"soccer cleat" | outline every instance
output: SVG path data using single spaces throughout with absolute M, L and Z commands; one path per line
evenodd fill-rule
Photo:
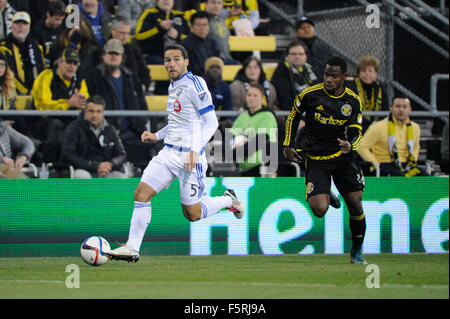
M 139 259 L 139 253 L 129 248 L 125 245 L 121 245 L 121 246 L 113 250 L 106 254 L 110 259 L 115 260 L 124 260 L 129 262 L 136 263 Z
M 339 199 L 336 194 L 334 194 L 331 190 L 329 194 L 330 198 L 330 205 L 335 208 L 337 209 L 341 207 L 341 203 Z
M 362 254 L 361 250 L 353 250 L 352 248 L 350 262 L 352 264 L 367 264 L 367 263 L 364 259 L 362 255 Z
M 242 207 L 240 202 L 237 198 L 234 191 L 231 189 L 227 189 L 224 193 L 225 196 L 229 196 L 232 200 L 232 205 L 229 209 L 229 211 L 233 212 L 236 218 L 240 219 L 242 218 L 244 214 L 244 210 Z

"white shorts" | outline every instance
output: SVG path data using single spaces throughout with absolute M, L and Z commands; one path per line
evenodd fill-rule
M 153 188 L 158 193 L 162 190 L 168 188 L 175 178 L 179 178 L 181 203 L 185 205 L 192 205 L 198 203 L 204 194 L 207 194 L 205 187 L 206 187 L 205 178 L 206 178 L 207 162 L 204 151 L 200 156 L 197 164 L 192 171 L 187 171 L 184 167 L 185 160 L 189 152 L 185 151 L 180 151 L 176 149 L 165 146 L 149 163 L 142 175 L 141 181 Z

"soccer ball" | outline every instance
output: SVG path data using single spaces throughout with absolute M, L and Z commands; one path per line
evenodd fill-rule
M 111 249 L 109 243 L 103 237 L 97 236 L 93 236 L 88 238 L 81 244 L 80 253 L 83 260 L 88 264 L 94 266 L 100 266 L 104 264 L 108 261 L 108 256 L 103 253 L 108 253 Z

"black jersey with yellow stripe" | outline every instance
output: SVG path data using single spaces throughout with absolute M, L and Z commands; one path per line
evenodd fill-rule
M 176 41 L 179 41 L 186 37 L 190 32 L 189 24 L 184 17 L 184 12 L 176 10 L 172 10 L 166 13 L 156 6 L 155 8 L 148 9 L 143 12 L 137 21 L 135 38 L 142 47 L 144 53 L 162 54 L 164 47 L 164 37 L 168 31 L 160 27 L 160 23 L 165 20 L 172 20 L 172 27 L 178 31 L 178 36 Z
M 287 119 L 286 124 L 285 139 L 282 146 L 297 148 L 305 151 L 310 158 L 319 159 L 329 159 L 337 157 L 341 154 L 337 139 L 348 140 L 352 145 L 352 149 L 356 150 L 361 140 L 361 125 L 362 121 L 361 104 L 359 97 L 352 91 L 348 88 L 339 96 L 332 96 L 326 91 L 323 82 L 305 89 L 296 97 L 291 111 Z M 305 115 L 305 126 L 296 140 L 299 122 L 303 112 Z

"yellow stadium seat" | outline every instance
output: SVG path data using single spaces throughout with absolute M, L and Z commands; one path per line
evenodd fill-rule
M 156 65 L 150 64 L 148 66 L 150 70 L 150 74 L 152 81 L 168 81 L 169 79 L 167 72 L 164 65 Z
M 223 70 L 222 77 L 224 81 L 229 82 L 233 81 L 237 73 L 242 67 L 241 65 L 225 65 Z M 277 65 L 276 63 L 266 63 L 268 64 L 263 64 L 263 69 L 266 75 L 266 79 L 270 81 Z
M 245 52 L 257 51 L 272 52 L 276 50 L 276 38 L 272 36 L 255 36 L 251 37 L 229 36 L 229 43 L 230 51 Z
M 31 95 L 23 96 L 17 95 L 16 98 L 16 109 L 19 110 L 24 110 L 31 109 L 32 107 L 32 97 Z
M 148 109 L 148 110 L 153 111 L 165 111 L 167 108 L 167 104 L 168 96 L 166 95 L 148 95 L 146 96 L 145 97 L 147 103 Z

